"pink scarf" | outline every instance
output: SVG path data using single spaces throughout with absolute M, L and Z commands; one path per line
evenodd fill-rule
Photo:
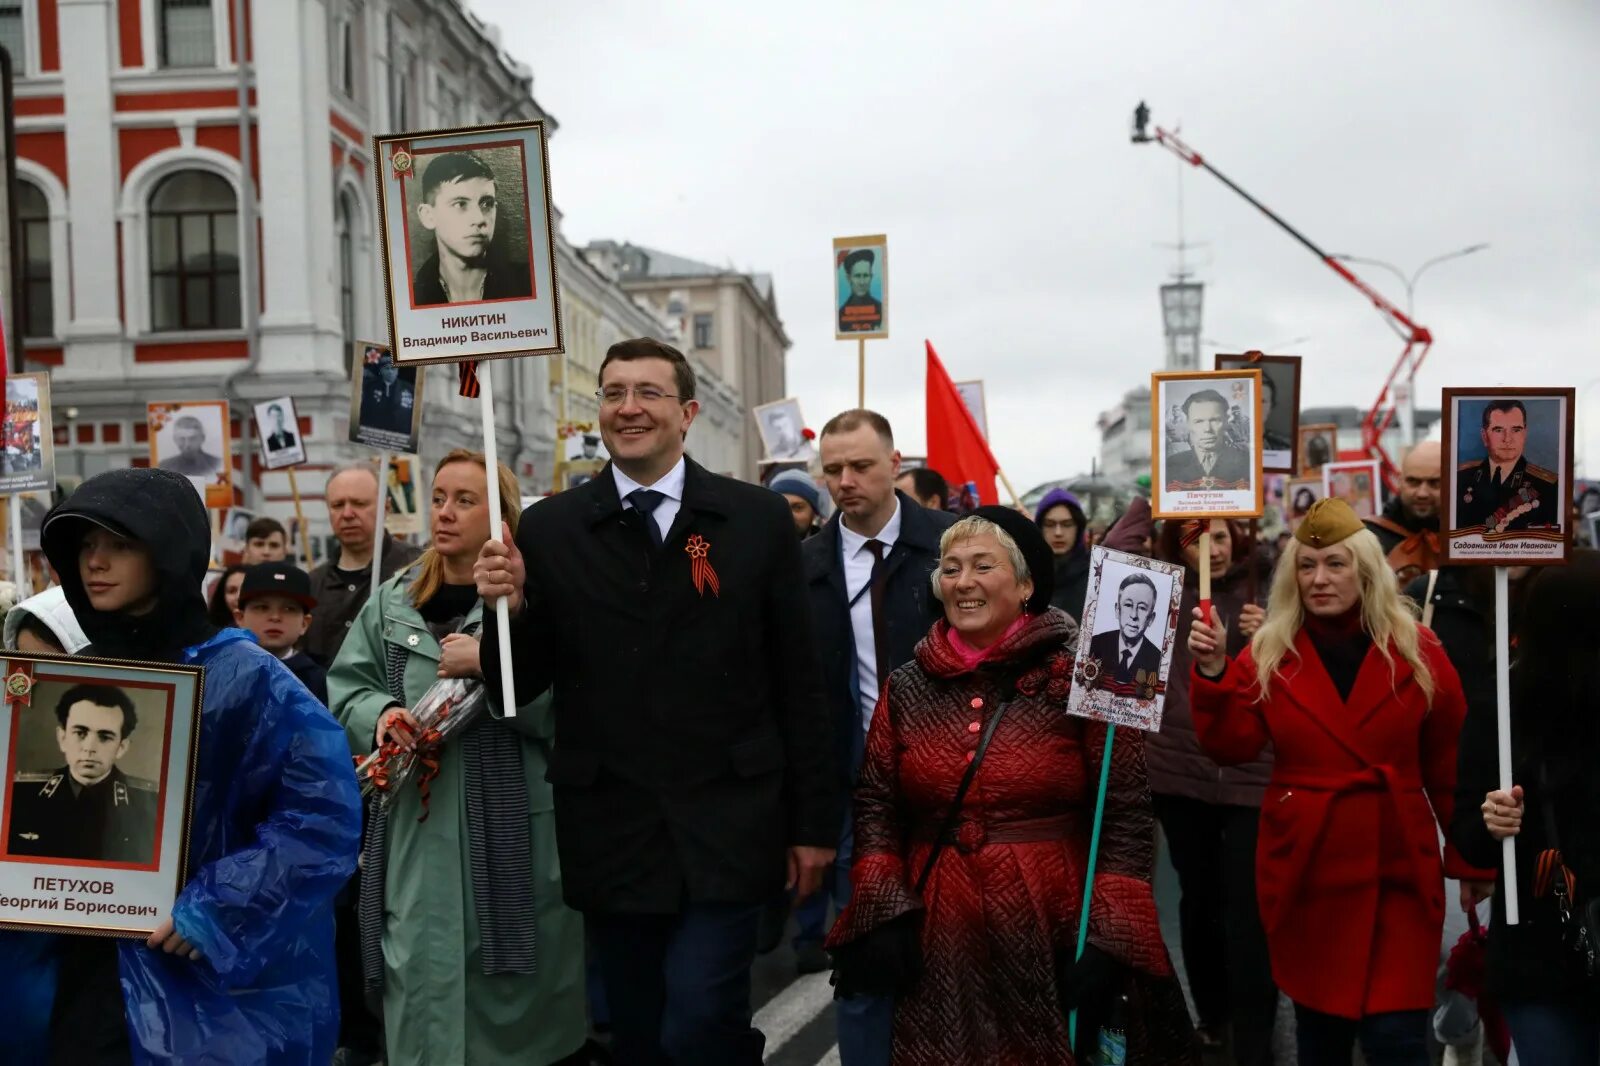
M 953 626 L 946 629 L 950 646 L 960 660 L 964 670 L 971 670 L 986 659 L 1010 638 L 1024 627 L 1028 619 L 1027 614 L 1019 614 L 1000 637 L 986 648 L 980 649 L 971 646 Z

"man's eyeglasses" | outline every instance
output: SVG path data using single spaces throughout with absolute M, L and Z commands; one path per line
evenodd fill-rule
M 617 407 L 625 403 L 630 393 L 640 404 L 654 404 L 666 399 L 679 400 L 678 395 L 666 393 L 657 387 L 649 385 L 637 386 L 619 386 L 615 385 L 596 390 L 595 395 L 605 407 Z
M 1042 524 L 1042 530 L 1049 532 L 1053 531 L 1066 532 L 1076 529 L 1076 521 L 1069 519 L 1063 520 L 1045 520 Z

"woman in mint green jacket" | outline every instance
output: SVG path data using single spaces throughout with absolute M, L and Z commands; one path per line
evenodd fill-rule
M 425 801 L 414 779 L 402 785 L 385 810 L 371 809 L 361 876 L 361 930 L 365 980 L 369 991 L 381 987 L 389 1064 L 548 1064 L 579 1054 L 586 1037 L 582 918 L 563 904 L 550 786 L 543 780 L 553 725 L 547 696 L 521 709 L 512 719 L 485 717 L 445 743 Z M 484 455 L 457 449 L 436 468 L 431 499 L 433 545 L 413 567 L 384 584 L 357 616 L 328 676 L 331 705 L 358 757 L 388 738 L 404 742 L 417 731 L 410 710 L 440 677 L 479 675 L 477 635 L 483 615 L 471 568 L 490 532 Z M 519 492 L 512 473 L 500 466 L 501 519 L 515 530 Z

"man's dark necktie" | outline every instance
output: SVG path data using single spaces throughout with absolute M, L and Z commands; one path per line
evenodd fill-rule
M 653 512 L 666 498 L 664 494 L 655 490 L 641 488 L 628 493 L 627 499 L 644 520 L 648 536 L 653 547 L 658 548 L 662 546 L 664 539 L 657 523 L 653 516 Z
M 1124 677 L 1131 676 L 1130 672 L 1131 662 L 1131 651 L 1124 649 L 1122 653 L 1121 673 Z
M 1496 494 L 1501 491 L 1503 486 L 1500 468 L 1496 466 L 1493 471 L 1492 484 L 1492 489 Z
M 876 666 L 876 680 L 880 695 L 884 683 L 894 664 L 890 663 L 887 645 L 887 621 L 884 616 L 883 605 L 887 579 L 886 556 L 891 547 L 873 538 L 865 543 L 874 558 L 874 564 L 871 572 L 869 600 L 871 608 Z

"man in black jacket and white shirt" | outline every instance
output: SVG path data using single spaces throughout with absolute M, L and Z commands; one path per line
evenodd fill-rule
M 817 890 L 834 852 L 845 792 L 831 759 L 830 723 L 819 680 L 798 542 L 786 502 L 767 489 L 711 474 L 684 454 L 684 440 L 698 410 L 693 371 L 679 351 L 658 341 L 637 338 L 612 345 L 600 368 L 600 426 L 611 462 L 596 478 L 527 509 L 511 548 L 490 540 L 476 565 L 478 591 L 485 599 L 508 598 L 513 662 L 500 663 L 493 613 L 488 613 L 480 650 L 487 689 L 498 700 L 502 667 L 511 669 L 520 704 L 552 688 L 556 738 L 549 765 L 566 902 L 583 913 L 608 995 L 615 1053 L 620 1063 L 760 1066 L 764 1037 L 751 1027 L 750 980 L 762 905 L 789 884 L 802 899 Z
M 803 548 L 811 611 L 834 738 L 834 770 L 844 784 L 853 784 L 863 756 L 865 736 L 885 681 L 892 671 L 911 660 L 916 646 L 940 614 L 928 578 L 938 563 L 940 535 L 956 521 L 953 515 L 928 509 L 894 488 L 900 465 L 889 422 L 876 412 L 858 409 L 839 413 L 824 426 L 819 441 L 824 478 L 838 512 Z M 856 996 L 836 1003 L 841 1066 L 888 1066 L 891 1042 L 892 1000 Z M 847 811 L 829 889 L 839 908 L 847 902 L 854 826 Z M 796 950 L 804 964 L 812 945 L 799 943 Z M 802 907 L 798 915 L 804 935 L 808 908 Z

